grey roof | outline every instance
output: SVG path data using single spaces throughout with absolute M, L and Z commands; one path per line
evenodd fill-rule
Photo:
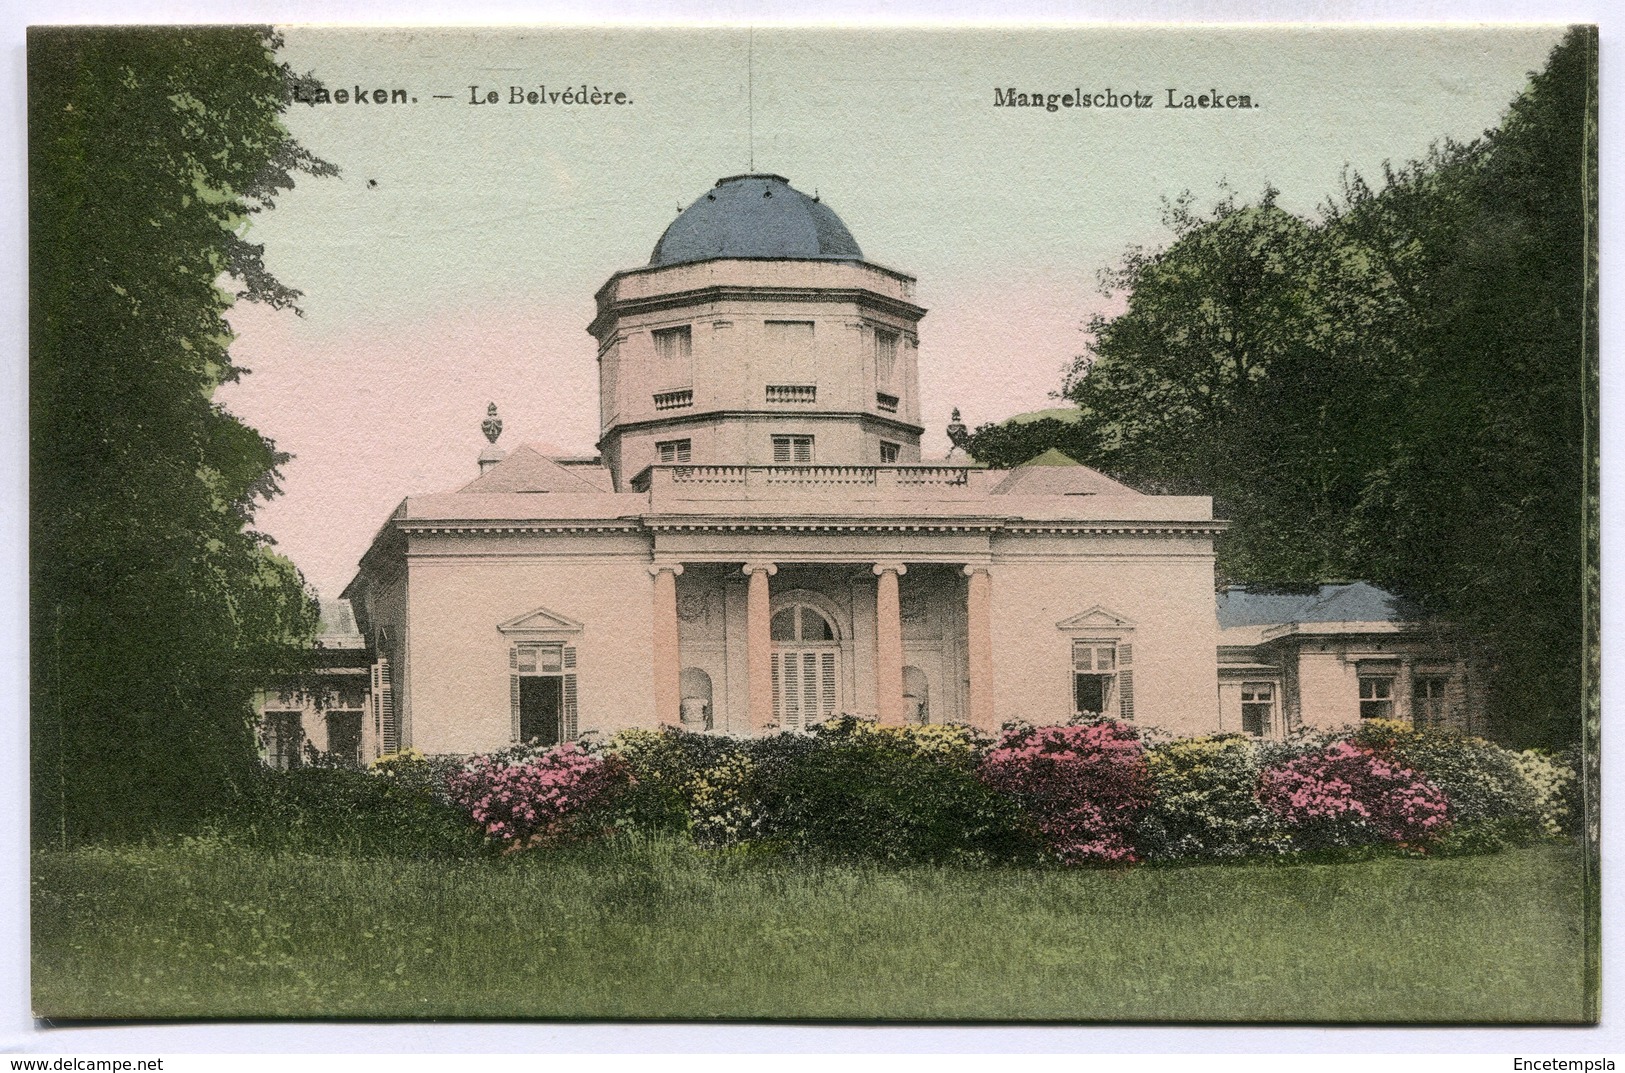
M 595 481 L 583 466 L 565 467 L 549 456 L 546 445 L 528 443 L 520 446 L 476 478 L 458 490 L 460 494 L 519 493 L 583 493 L 612 490 L 606 482 Z
M 1396 596 L 1365 582 L 1355 582 L 1344 584 L 1325 584 L 1310 592 L 1251 591 L 1234 586 L 1217 594 L 1217 610 L 1219 626 L 1225 628 L 1296 623 L 1349 622 L 1400 622 L 1408 620 Z
M 1055 448 L 1051 449 L 1013 469 L 991 492 L 997 495 L 1140 495 L 1136 491 L 1079 462 Z
M 365 641 L 358 629 L 350 600 L 322 598 L 319 602 L 320 618 L 314 646 L 320 648 L 361 648 L 365 646 Z
M 829 207 L 791 187 L 784 177 L 767 174 L 746 174 L 720 179 L 714 188 L 683 211 L 665 230 L 650 258 L 651 267 L 720 258 L 860 260 L 863 254 L 845 225 Z

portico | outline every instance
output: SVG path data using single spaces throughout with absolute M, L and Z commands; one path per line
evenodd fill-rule
M 798 559 L 781 549 L 782 562 L 761 553 L 740 564 L 710 559 L 696 563 L 663 562 L 651 567 L 655 707 L 665 725 L 693 725 L 704 715 L 707 728 L 754 735 L 772 729 L 795 729 L 845 712 L 867 715 L 885 723 L 966 721 L 994 731 L 992 704 L 986 703 L 978 721 L 969 698 L 991 698 L 991 658 L 971 659 L 972 638 L 991 638 L 989 569 L 933 561 L 911 564 L 897 559 Z

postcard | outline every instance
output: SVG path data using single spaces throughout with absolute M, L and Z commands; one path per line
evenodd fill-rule
M 43 1020 L 288 1018 L 1051 1023 L 1593 1024 L 1599 1015 L 1596 29 L 1588 26 L 1077 26 L 1012 27 L 35 27 L 29 33 L 32 1009 Z

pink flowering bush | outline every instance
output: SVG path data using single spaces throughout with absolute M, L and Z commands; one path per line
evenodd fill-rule
M 979 764 L 978 775 L 990 787 L 1015 799 L 1031 818 L 1049 852 L 1065 864 L 1130 862 L 1136 859 L 1131 837 L 1141 816 L 1154 797 L 1144 746 L 1131 726 L 1109 719 L 1081 725 L 1014 728 L 1007 733 Z
M 477 757 L 447 779 L 448 798 L 472 819 L 490 841 L 517 847 L 551 840 L 572 832 L 580 819 L 607 804 L 630 782 L 625 766 L 618 758 L 595 755 L 570 742 L 527 755 Z
M 1388 754 L 1345 740 L 1266 769 L 1260 777 L 1258 795 L 1260 802 L 1283 821 L 1303 848 L 1330 848 L 1384 842 L 1419 844 L 1435 841 L 1449 829 L 1449 804 L 1443 792 Z

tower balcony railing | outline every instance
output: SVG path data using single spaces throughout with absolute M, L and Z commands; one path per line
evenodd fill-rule
M 632 479 L 633 490 L 680 499 L 773 498 L 791 495 L 857 494 L 860 498 L 913 497 L 937 496 L 969 488 L 969 467 L 924 464 L 854 465 L 824 465 L 663 463 L 650 466 Z

